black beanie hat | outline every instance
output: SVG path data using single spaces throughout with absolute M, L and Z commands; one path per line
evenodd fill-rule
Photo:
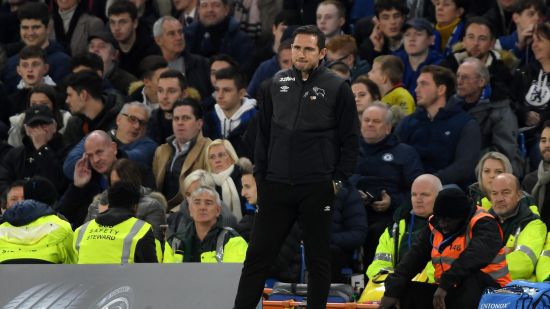
M 134 206 L 138 204 L 140 199 L 140 187 L 132 183 L 125 181 L 118 181 L 110 187 L 107 192 L 107 196 L 109 208 L 121 208 L 130 209 Z
M 25 199 L 32 199 L 46 204 L 50 206 L 54 205 L 57 200 L 57 191 L 55 187 L 52 182 L 45 178 L 40 176 L 36 176 L 26 181 L 23 187 L 23 193 Z
M 461 189 L 456 186 L 451 186 L 445 188 L 439 192 L 435 200 L 434 210 L 433 212 L 436 217 L 453 218 L 464 218 L 470 213 L 471 209 L 471 204 L 470 200 Z

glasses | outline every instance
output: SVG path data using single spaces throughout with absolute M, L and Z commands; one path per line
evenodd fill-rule
M 215 154 L 213 154 L 209 155 L 208 158 L 210 160 L 215 160 L 216 158 L 221 159 L 225 158 L 226 156 L 227 158 L 227 153 L 223 152 Z
M 128 115 L 128 114 L 123 113 L 120 115 L 127 117 L 128 121 L 132 124 L 133 124 L 139 123 L 140 126 L 145 127 L 147 126 L 148 122 L 149 121 L 142 120 L 132 115 Z

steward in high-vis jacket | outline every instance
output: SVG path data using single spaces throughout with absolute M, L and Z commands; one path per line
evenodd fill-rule
M 181 262 L 224 263 L 232 262 L 235 263 L 243 263 L 248 246 L 245 240 L 235 231 L 231 228 L 223 226 L 220 216 L 221 212 L 221 201 L 219 195 L 214 189 L 207 187 L 200 187 L 191 193 L 189 210 L 192 220 L 182 232 L 177 232 L 169 241 L 175 254 L 175 259 Z
M 70 223 L 57 215 L 50 205 L 55 204 L 57 197 L 55 186 L 47 179 L 39 176 L 35 176 L 29 180 L 14 182 L 8 190 L 8 196 L 7 209 L 3 215 L 3 222 L 0 226 L 0 263 L 13 264 L 36 264 L 49 263 L 58 264 L 62 263 L 67 264 L 75 263 L 76 256 L 72 246 L 73 238 L 73 233 Z M 12 197 L 17 196 L 19 191 L 21 200 L 12 205 Z
M 494 217 L 481 208 L 474 206 L 461 189 L 453 186 L 440 191 L 435 202 L 434 213 L 429 220 L 429 228 L 426 228 L 396 268 L 394 273 L 389 275 L 385 282 L 385 293 L 379 308 L 383 309 L 391 308 L 400 300 L 402 308 L 476 308 L 485 288 L 490 287 L 502 287 L 511 281 L 502 244 L 502 232 Z M 412 278 L 423 269 L 430 259 L 435 269 L 435 284 L 411 282 Z
M 438 193 L 442 188 L 442 184 L 438 178 L 430 174 L 425 174 L 416 178 L 412 185 L 411 194 L 412 210 L 408 203 L 395 211 L 394 215 L 395 223 L 384 231 L 379 240 L 374 259 L 366 271 L 367 276 L 371 279 L 383 269 L 392 269 L 399 263 L 428 224 L 428 217 L 432 215 L 435 199 Z M 427 263 L 425 270 L 429 282 L 434 282 L 434 269 L 431 263 Z
M 550 281 L 550 232 L 546 237 L 546 241 L 542 251 L 538 259 L 536 267 L 536 278 L 538 282 L 546 281 Z
M 140 188 L 128 182 L 120 181 L 110 187 L 107 192 L 109 204 L 109 209 L 83 225 L 75 231 L 74 248 L 78 255 L 77 264 L 116 264 L 139 263 L 158 263 L 157 248 L 152 227 L 149 223 L 135 218 L 135 212 L 140 196 Z
M 534 213 L 529 206 L 528 199 L 522 199 L 523 194 L 520 188 L 519 182 L 515 176 L 507 173 L 503 173 L 494 178 L 491 187 L 490 195 L 491 195 L 492 206 L 490 213 L 497 217 L 504 234 L 504 243 L 508 265 L 512 279 L 535 280 L 534 273 L 536 264 L 545 243 L 547 228 L 538 215 Z

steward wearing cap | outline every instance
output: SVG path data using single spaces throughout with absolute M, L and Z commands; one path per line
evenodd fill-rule
M 74 247 L 78 257 L 77 264 L 116 264 L 139 263 L 154 263 L 158 262 L 155 239 L 151 225 L 144 221 L 135 218 L 136 209 L 140 196 L 139 187 L 128 182 L 120 181 L 111 186 L 107 192 L 110 209 L 98 215 L 96 219 L 87 222 L 75 231 Z
M 54 184 L 57 193 L 64 192 L 68 182 L 64 178 L 62 171 L 63 160 L 65 155 L 65 145 L 63 141 L 62 135 L 57 132 L 57 125 L 54 114 L 47 105 L 35 105 L 28 108 L 25 112 L 24 128 L 26 135 L 23 139 L 23 145 L 11 149 L 0 163 L 0 190 L 4 191 L 14 180 L 29 178 L 35 175 L 45 177 Z
M 494 217 L 479 207 L 475 207 L 460 188 L 452 186 L 440 191 L 435 202 L 434 213 L 429 220 L 429 227 L 425 229 L 396 268 L 394 273 L 387 278 L 385 284 L 386 291 L 380 305 L 379 309 L 392 308 L 399 300 L 402 308 L 476 308 L 484 289 L 488 287 L 502 287 L 511 281 L 506 262 L 504 249 L 502 245 L 502 232 Z M 435 284 L 411 282 L 412 278 L 423 269 L 430 259 L 435 269 Z
M 432 48 L 435 41 L 435 31 L 433 25 L 427 20 L 423 18 L 413 18 L 405 23 L 402 28 L 404 48 L 398 50 L 393 54 L 402 60 L 404 66 L 402 83 L 412 96 L 416 98 L 415 91 L 418 78 L 423 67 L 432 64 L 436 65 L 440 63 L 443 57 L 436 48 Z
M 502 173 L 494 178 L 491 184 L 490 196 L 492 202 L 492 206 L 489 212 L 495 216 L 500 224 L 504 235 L 504 244 L 506 252 L 506 258 L 509 267 L 511 278 L 515 280 L 520 279 L 531 280 L 535 281 L 534 272 L 537 261 L 541 253 L 546 239 L 547 227 L 540 219 L 539 215 L 533 213 L 527 200 L 522 198 L 523 194 L 520 188 L 520 184 L 514 175 L 506 173 Z
M 4 222 L 0 225 L 0 263 L 15 264 L 38 264 L 51 263 L 55 264 L 64 263 L 68 264 L 75 263 L 76 256 L 72 246 L 73 238 L 73 232 L 70 224 L 58 216 L 51 207 L 56 202 L 57 194 L 53 184 L 45 178 L 37 176 L 29 180 L 14 182 L 6 192 L 6 196 L 16 196 L 19 201 L 14 204 L 8 201 L 6 205 L 7 209 L 3 215 Z

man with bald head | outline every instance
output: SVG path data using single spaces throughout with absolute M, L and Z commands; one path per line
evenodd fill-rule
M 457 95 L 462 101 L 462 108 L 478 122 L 481 130 L 481 153 L 497 150 L 508 157 L 512 164 L 515 174 L 519 175 L 522 171 L 522 161 L 517 143 L 518 135 L 518 128 L 516 116 L 510 107 L 512 103 L 509 98 L 495 96 L 491 94 L 499 91 L 491 88 L 490 83 L 492 77 L 488 68 L 477 58 L 470 57 L 465 59 L 459 67 L 456 74 L 457 78 Z
M 505 249 L 507 254 L 506 258 L 511 277 L 515 280 L 519 279 L 534 280 L 534 272 L 536 263 L 541 252 L 546 238 L 547 228 L 545 224 L 541 221 L 536 208 L 530 205 L 530 199 L 524 196 L 518 180 L 514 175 L 507 173 L 502 173 L 494 178 L 490 190 L 490 198 L 492 202 L 492 207 L 490 211 L 497 219 L 502 229 Z
M 373 261 L 366 271 L 367 276 L 371 279 L 384 268 L 394 268 L 409 249 L 410 245 L 414 242 L 420 231 L 426 227 L 428 223 L 428 218 L 432 215 L 435 201 L 438 193 L 442 188 L 441 181 L 436 176 L 429 174 L 424 174 L 417 177 L 412 184 L 411 193 L 411 202 L 396 210 L 394 217 L 396 219 L 392 226 L 388 226 L 380 238 Z M 433 282 L 433 266 L 428 262 L 426 270 L 429 274 L 430 282 Z M 399 246 L 396 247 L 396 239 Z
M 81 158 L 77 161 L 75 166 L 73 182 L 69 187 L 60 203 L 59 210 L 71 223 L 74 227 L 78 227 L 83 223 L 88 209 L 88 205 L 92 202 L 94 196 L 104 190 L 108 187 L 108 175 L 113 165 L 119 157 L 126 157 L 126 153 L 118 151 L 117 145 L 105 131 L 97 130 L 90 133 L 86 138 L 84 142 L 84 153 Z

